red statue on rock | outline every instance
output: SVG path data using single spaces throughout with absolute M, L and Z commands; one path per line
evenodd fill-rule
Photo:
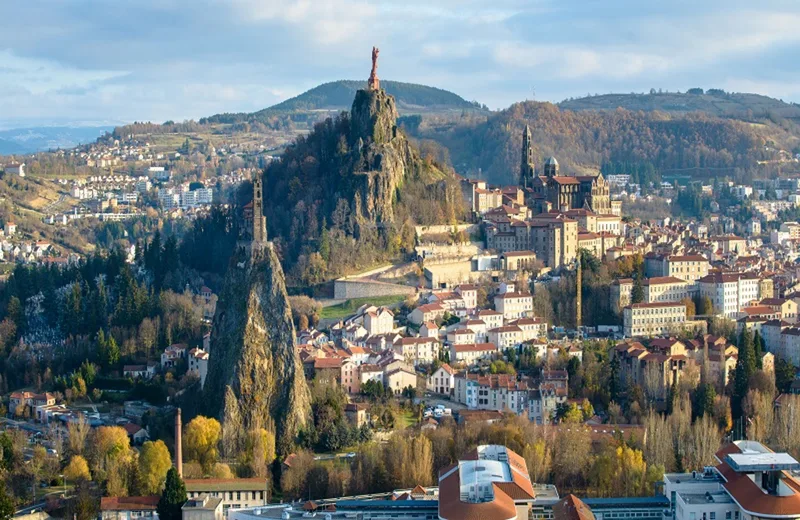
M 373 46 L 372 53 L 372 66 L 371 73 L 368 80 L 368 90 L 380 90 L 380 81 L 377 75 L 377 61 L 379 53 L 380 52 L 378 48 Z

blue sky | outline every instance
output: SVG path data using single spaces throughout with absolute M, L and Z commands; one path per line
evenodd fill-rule
M 6 22 L 0 34 L 0 126 L 64 122 L 108 122 L 197 118 L 215 113 L 259 110 L 328 80 L 368 78 L 371 45 L 381 47 L 379 77 L 438 86 L 498 109 L 529 98 L 554 101 L 594 93 L 648 91 L 651 87 L 682 91 L 695 86 L 764 94 L 800 103 L 800 0 L 708 0 L 652 2 L 644 0 L 489 0 L 65 0 L 9 0 L 0 2 L 0 18 Z

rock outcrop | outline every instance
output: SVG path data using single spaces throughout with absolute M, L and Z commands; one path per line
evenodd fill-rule
M 362 220 L 371 224 L 379 224 L 394 221 L 393 207 L 398 190 L 408 178 L 415 178 L 445 176 L 439 170 L 423 163 L 416 149 L 412 147 L 405 135 L 398 131 L 396 121 L 398 116 L 394 98 L 381 89 L 357 91 L 350 114 L 350 141 L 354 156 L 353 162 L 348 169 L 351 173 L 347 178 L 350 184 L 350 197 L 354 211 Z
M 301 362 L 295 349 L 295 333 L 282 268 L 271 244 L 255 241 L 251 244 L 241 245 L 233 256 L 218 304 L 213 326 L 211 351 L 215 362 L 210 366 L 204 392 L 209 413 L 220 419 L 223 425 L 223 439 L 226 450 L 240 448 L 247 434 L 258 428 L 275 429 L 278 452 L 285 455 L 292 447 L 299 431 L 310 419 L 310 394 L 304 375 Z

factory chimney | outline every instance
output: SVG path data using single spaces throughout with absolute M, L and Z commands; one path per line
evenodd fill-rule
M 175 465 L 179 477 L 183 478 L 182 455 L 182 428 L 181 409 L 177 407 L 175 419 L 175 430 L 174 434 L 175 440 L 175 447 L 174 451 L 175 455 Z

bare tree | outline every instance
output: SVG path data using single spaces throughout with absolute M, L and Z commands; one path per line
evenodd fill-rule
M 751 418 L 747 430 L 748 438 L 760 442 L 768 442 L 773 432 L 773 427 L 775 416 L 773 400 L 771 395 L 760 391 L 751 389 L 747 394 L 744 405 L 744 409 L 747 416 Z
M 90 431 L 90 427 L 85 417 L 81 415 L 77 420 L 69 422 L 67 427 L 68 435 L 68 444 L 71 454 L 76 455 L 82 454 L 86 445 L 86 441 Z
M 649 465 L 653 465 L 658 464 L 663 466 L 666 471 L 674 471 L 676 463 L 673 438 L 672 423 L 659 414 L 651 410 L 648 414 L 645 420 L 646 438 L 644 449 L 644 455 Z
M 715 454 L 719 448 L 721 441 L 721 436 L 717 425 L 710 414 L 705 414 L 696 420 L 692 426 L 692 434 L 691 441 L 688 445 L 689 447 L 687 461 L 685 464 L 685 469 L 698 470 L 715 463 Z
M 781 395 L 780 404 L 776 412 L 773 424 L 772 444 L 773 448 L 787 451 L 796 458 L 800 457 L 800 396 L 788 394 Z

